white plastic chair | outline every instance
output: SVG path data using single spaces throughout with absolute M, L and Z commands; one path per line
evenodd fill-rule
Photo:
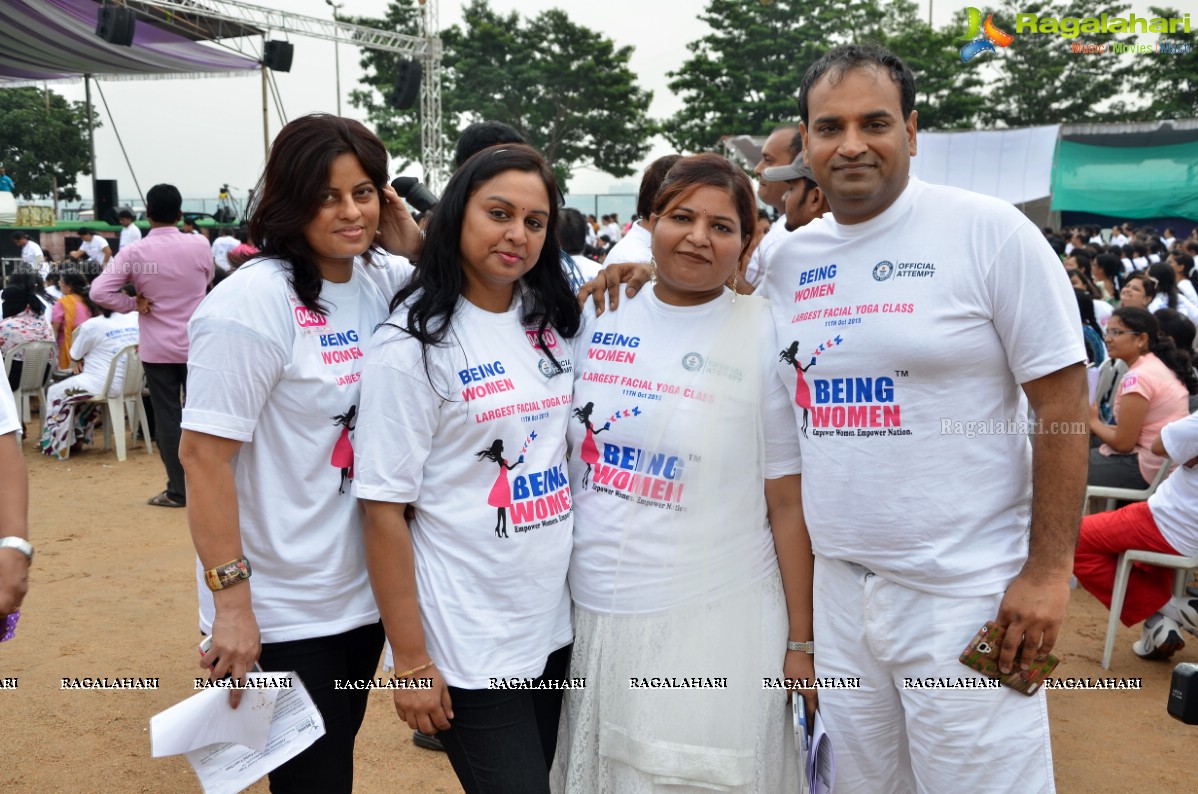
M 50 381 L 51 368 L 49 364 L 57 361 L 57 345 L 53 342 L 44 340 L 23 342 L 11 349 L 4 357 L 4 368 L 6 378 L 18 353 L 23 359 L 21 378 L 14 396 L 18 404 L 18 408 L 22 423 L 28 423 L 32 421 L 31 399 L 37 397 L 39 407 L 39 428 L 44 426 L 47 402 L 46 391 Z
M 1119 555 L 1112 594 L 1110 611 L 1102 661 L 1102 669 L 1108 669 L 1114 646 L 1132 564 L 1138 562 L 1177 569 L 1173 594 L 1184 597 L 1192 569 L 1198 568 L 1198 555 L 1190 557 L 1138 550 L 1129 550 Z
M 1153 481 L 1149 485 L 1147 489 L 1132 489 L 1093 485 L 1087 486 L 1085 506 L 1088 514 L 1092 498 L 1106 498 L 1106 511 L 1114 510 L 1117 501 L 1145 501 L 1153 494 L 1168 475 L 1172 466 L 1170 459 L 1166 457 Z
M 142 392 L 144 375 L 136 345 L 130 345 L 120 350 L 113 358 L 102 390 L 86 402 L 105 406 L 107 415 L 104 421 L 104 442 L 103 447 L 106 451 L 114 440 L 118 461 L 126 461 L 126 418 L 128 414 L 129 430 L 135 433 L 139 422 L 147 453 L 152 455 L 152 446 Z M 120 393 L 113 398 L 108 395 L 122 359 L 125 361 L 125 372 Z M 127 415 L 126 406 L 131 409 Z

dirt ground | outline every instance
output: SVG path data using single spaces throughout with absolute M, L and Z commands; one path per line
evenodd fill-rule
M 164 474 L 156 453 L 149 457 L 141 446 L 130 449 L 128 460 L 120 464 L 113 453 L 92 448 L 64 463 L 42 458 L 28 439 L 25 448 L 31 483 L 31 535 L 37 550 L 29 592 L 15 639 L 0 645 L 0 684 L 15 677 L 17 688 L 0 688 L 6 747 L 0 769 L 0 792 L 200 792 L 199 785 L 184 758 L 151 759 L 148 729 L 150 716 L 193 694 L 193 679 L 198 673 L 194 559 L 184 511 L 150 507 L 144 501 L 163 488 Z M 1122 629 L 1109 675 L 1142 678 L 1142 690 L 1048 692 L 1057 783 L 1062 794 L 1181 790 L 1181 771 L 1189 768 L 1198 729 L 1173 720 L 1165 710 L 1172 663 L 1142 661 L 1129 651 L 1137 631 Z M 356 791 L 425 794 L 461 791 L 443 754 L 416 749 L 393 711 L 387 692 L 375 692 L 357 744 Z M 1063 660 L 1058 670 L 1062 676 L 1103 676 L 1100 661 L 1107 613 L 1088 593 L 1076 590 L 1058 650 Z M 157 691 L 63 691 L 62 677 L 158 677 Z M 1198 639 L 1172 660 L 1198 662 Z M 248 791 L 267 792 L 264 780 Z

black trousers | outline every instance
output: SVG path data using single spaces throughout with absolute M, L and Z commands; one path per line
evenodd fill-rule
M 548 773 L 554 757 L 563 692 L 559 690 L 471 690 L 448 687 L 454 715 L 451 729 L 437 733 L 466 794 L 549 794 Z M 536 681 L 562 679 L 567 677 L 572 645 L 568 645 L 549 655 L 544 671 Z
M 379 663 L 384 641 L 382 623 L 378 622 L 337 635 L 287 642 L 263 644 L 258 662 L 264 671 L 283 672 L 294 671 L 307 689 L 324 720 L 326 733 L 306 750 L 269 774 L 271 794 L 350 794 L 353 789 L 353 754 L 355 739 L 366 711 L 370 689 L 335 689 L 334 680 L 366 680 L 374 677 Z
M 182 405 L 187 373 L 187 364 L 167 363 L 142 363 L 151 400 L 154 424 L 154 436 L 168 477 L 166 489 L 167 494 L 173 501 L 186 502 L 184 471 L 178 456 Z

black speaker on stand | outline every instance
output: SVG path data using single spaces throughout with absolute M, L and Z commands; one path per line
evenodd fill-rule
M 135 12 L 127 7 L 106 5 L 100 7 L 95 34 L 108 43 L 122 46 L 131 46 L 133 41 L 135 24 Z
M 119 202 L 117 184 L 117 180 L 107 179 L 95 179 L 94 184 L 94 216 L 97 223 L 102 222 L 117 226 L 117 210 Z
M 422 64 L 417 60 L 400 61 L 395 86 L 390 98 L 390 103 L 393 108 L 400 109 L 409 109 L 418 101 L 422 76 Z
M 266 67 L 279 72 L 289 72 L 292 64 L 294 52 L 294 47 L 290 42 L 275 40 L 268 40 L 264 45 L 263 63 Z

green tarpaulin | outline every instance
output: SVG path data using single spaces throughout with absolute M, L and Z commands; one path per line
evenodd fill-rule
M 1198 142 L 1154 147 L 1124 147 L 1096 146 L 1060 140 L 1052 181 L 1052 210 L 1072 210 L 1126 218 L 1176 217 L 1198 221 Z

